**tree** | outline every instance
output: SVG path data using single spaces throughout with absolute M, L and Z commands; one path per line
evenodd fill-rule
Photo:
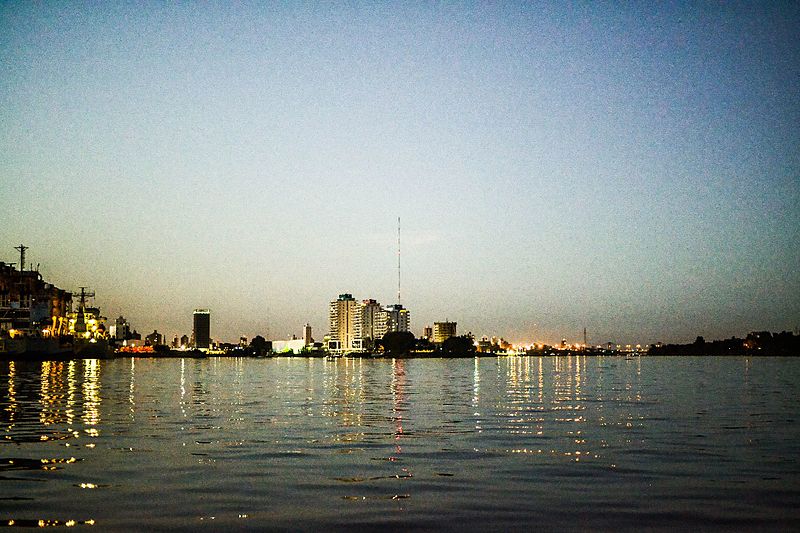
M 252 339 L 250 343 L 250 347 L 253 351 L 255 356 L 261 356 L 270 350 L 271 346 L 268 345 L 270 344 L 263 336 L 257 335 Z
M 465 335 L 462 336 L 456 336 L 446 339 L 442 344 L 441 349 L 444 356 L 470 356 L 475 354 L 475 348 L 472 337 Z
M 411 332 L 388 332 L 383 337 L 380 342 L 384 349 L 384 351 L 394 355 L 406 354 L 413 349 L 417 341 Z

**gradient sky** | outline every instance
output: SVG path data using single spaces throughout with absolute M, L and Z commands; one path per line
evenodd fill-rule
M 495 334 L 514 340 L 579 340 L 586 326 L 590 342 L 686 341 L 800 327 L 800 3 L 633 3 L 621 11 L 618 3 L 439 3 L 217 4 L 2 2 L 0 6 L 0 260 L 17 261 L 16 244 L 25 243 L 45 278 L 63 288 L 92 287 L 106 316 L 125 315 L 139 332 L 190 333 L 193 308 L 212 308 L 212 336 L 226 341 L 257 334 L 280 339 L 310 322 L 319 341 L 327 328 L 327 303 L 343 292 L 392 304 L 396 298 L 396 220 L 402 216 L 403 304 L 411 310 L 413 331 L 446 317 L 478 335 Z

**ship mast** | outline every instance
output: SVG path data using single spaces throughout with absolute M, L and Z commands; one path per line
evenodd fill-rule
M 20 246 L 14 247 L 14 248 L 20 252 L 20 272 L 24 271 L 25 263 L 25 251 L 30 248 L 22 244 L 18 245 Z
M 85 312 L 86 298 L 95 296 L 95 291 L 90 292 L 86 291 L 87 287 L 80 287 L 81 290 L 80 295 L 80 300 L 78 313 L 76 319 L 75 327 L 75 331 L 82 333 L 86 332 Z

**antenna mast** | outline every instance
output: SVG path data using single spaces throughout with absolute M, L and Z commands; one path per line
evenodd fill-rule
M 21 244 L 17 247 L 15 247 L 15 249 L 20 251 L 20 272 L 24 271 L 25 263 L 25 251 L 30 248 Z
M 398 234 L 397 245 L 398 267 L 398 283 L 397 300 L 399 305 L 401 299 L 401 273 L 400 266 L 401 268 L 400 257 L 401 259 L 400 250 L 400 217 L 398 217 Z

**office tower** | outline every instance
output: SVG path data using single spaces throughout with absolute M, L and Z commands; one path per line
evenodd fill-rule
M 208 349 L 210 346 L 210 309 L 195 309 L 193 316 L 193 331 L 194 347 L 198 349 Z
M 307 323 L 303 326 L 303 335 L 304 345 L 307 346 L 311 345 L 313 341 L 312 336 L 312 330 L 311 326 Z
M 329 311 L 329 329 L 330 333 L 329 350 L 343 352 L 354 350 L 355 330 L 355 323 L 357 304 L 351 293 L 345 293 L 339 295 L 338 299 L 330 302 Z
M 448 338 L 456 336 L 456 322 L 444 321 L 446 322 L 434 322 L 433 329 L 433 343 L 442 343 Z

